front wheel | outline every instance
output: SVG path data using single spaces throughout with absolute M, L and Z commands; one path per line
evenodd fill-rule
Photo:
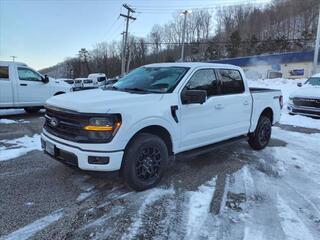
M 163 140 L 159 137 L 151 134 L 146 133 L 142 133 L 137 136 L 130 144 L 125 151 L 124 160 L 121 171 L 121 174 L 125 181 L 127 185 L 137 191 L 142 191 L 153 187 L 157 185 L 160 181 L 163 175 L 167 165 L 168 159 L 168 151 L 166 145 Z
M 28 113 L 32 114 L 37 113 L 39 112 L 41 108 L 39 107 L 25 107 L 24 110 Z
M 270 141 L 272 128 L 271 120 L 267 117 L 265 116 L 261 116 L 259 120 L 256 128 L 254 132 L 249 134 L 249 144 L 252 148 L 256 150 L 260 150 L 266 147 Z

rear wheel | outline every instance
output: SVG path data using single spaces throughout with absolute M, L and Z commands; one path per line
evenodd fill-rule
M 160 181 L 163 175 L 167 165 L 168 159 L 168 151 L 166 145 L 163 140 L 159 137 L 151 134 L 146 133 L 142 133 L 137 136 L 127 148 L 125 151 L 124 162 L 122 166 L 121 173 L 127 185 L 137 191 L 142 191 L 153 187 L 157 185 Z
M 28 113 L 35 113 L 39 112 L 41 108 L 39 107 L 25 107 L 24 110 Z
M 267 117 L 265 116 L 261 116 L 259 120 L 256 128 L 254 132 L 249 135 L 249 144 L 252 148 L 256 150 L 260 150 L 266 147 L 270 141 L 272 128 L 271 120 Z

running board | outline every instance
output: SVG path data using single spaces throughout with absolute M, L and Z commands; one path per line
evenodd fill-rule
M 205 146 L 190 150 L 185 151 L 177 154 L 176 157 L 186 157 L 190 158 L 204 154 L 209 153 L 218 148 L 230 145 L 241 141 L 248 140 L 248 137 L 244 135 L 242 136 L 241 136 L 233 138 L 216 143 Z

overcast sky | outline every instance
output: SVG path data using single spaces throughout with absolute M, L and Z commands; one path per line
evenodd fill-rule
M 137 13 L 133 15 L 138 18 L 130 26 L 129 32 L 137 36 L 146 36 L 154 24 L 163 24 L 169 21 L 174 13 L 180 9 L 207 8 L 211 10 L 218 6 L 251 3 L 266 3 L 271 0 L 128 0 L 124 1 L 114 0 L 0 0 L 0 60 L 10 60 L 11 55 L 18 56 L 17 61 L 25 62 L 30 66 L 39 69 L 50 66 L 62 61 L 67 57 L 75 56 L 80 48 L 92 49 L 95 44 L 100 42 L 116 40 L 121 38 L 120 34 L 124 29 L 124 19 L 118 17 L 120 12 L 125 13 L 125 10 L 121 6 L 125 2 L 131 6 L 136 8 Z

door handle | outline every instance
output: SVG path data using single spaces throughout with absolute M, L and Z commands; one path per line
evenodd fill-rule
M 248 102 L 247 100 L 242 103 L 245 105 L 249 105 L 249 100 Z
M 214 106 L 216 107 L 214 108 L 219 109 L 223 109 L 224 108 L 222 104 L 218 104 Z
M 27 86 L 27 84 L 22 84 L 24 83 L 20 84 L 20 86 Z

